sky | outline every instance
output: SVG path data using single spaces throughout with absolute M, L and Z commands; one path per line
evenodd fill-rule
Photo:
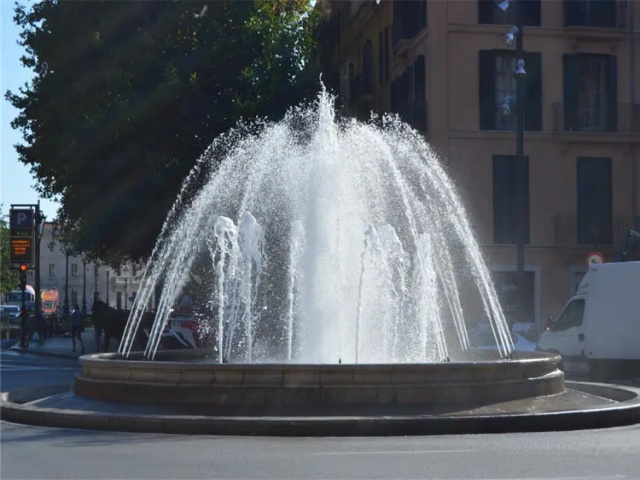
M 36 182 L 28 167 L 19 161 L 14 145 L 21 142 L 22 138 L 20 132 L 12 129 L 10 123 L 16 117 L 18 112 L 4 99 L 4 95 L 7 90 L 15 91 L 29 81 L 32 77 L 32 72 L 22 66 L 19 59 L 23 52 L 23 48 L 16 43 L 19 38 L 20 29 L 13 23 L 13 10 L 14 2 L 10 0 L 0 0 L 0 34 L 1 38 L 0 49 L 0 154 L 1 158 L 0 173 L 0 202 L 3 216 L 8 214 L 11 204 L 36 204 L 39 198 L 37 191 L 33 187 Z M 41 209 L 46 216 L 46 220 L 54 220 L 59 203 L 44 199 L 40 199 Z

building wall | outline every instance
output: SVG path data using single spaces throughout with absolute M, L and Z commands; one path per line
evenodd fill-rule
M 613 55 L 617 57 L 617 103 L 621 105 L 620 112 L 640 103 L 640 6 L 627 1 L 623 28 L 565 27 L 563 1 L 542 1 L 541 6 L 541 27 L 524 27 L 524 50 L 541 53 L 542 131 L 525 132 L 525 153 L 529 158 L 530 243 L 525 250 L 526 269 L 535 272 L 535 320 L 541 324 L 550 315 L 557 315 L 575 287 L 575 283 L 586 269 L 586 255 L 592 251 L 601 251 L 610 262 L 621 249 L 624 234 L 640 213 L 638 190 L 640 183 L 640 125 L 626 125 L 613 132 L 565 132 L 556 105 L 564 103 L 563 55 L 579 53 Z M 516 132 L 480 130 L 479 50 L 516 50 L 505 46 L 501 37 L 511 26 L 478 24 L 478 3 L 474 0 L 439 1 L 427 0 L 427 27 L 416 35 L 397 44 L 390 61 L 391 77 L 389 82 L 378 82 L 378 33 L 387 26 L 393 25 L 393 0 L 382 0 L 378 6 L 375 2 L 364 2 L 354 7 L 354 2 L 326 2 L 336 8 L 349 8 L 341 35 L 343 41 L 334 56 L 334 64 L 338 69 L 348 59 L 353 59 L 360 70 L 359 52 L 366 38 L 373 40 L 375 89 L 371 109 L 390 112 L 390 82 L 401 75 L 418 54 L 426 57 L 426 96 L 428 103 L 428 141 L 448 165 L 468 209 L 489 266 L 495 271 L 513 268 L 516 260 L 515 245 L 495 245 L 493 237 L 493 155 L 516 155 Z M 577 212 L 577 157 L 610 157 L 612 162 L 614 242 L 610 245 L 582 245 L 557 240 L 563 233 L 559 218 L 574 226 Z
M 52 233 L 52 224 L 46 222 L 41 241 L 41 289 L 56 289 L 59 293 L 60 305 L 62 309 L 65 296 L 65 285 L 68 285 L 68 297 L 70 308 L 73 308 L 74 299 L 81 307 L 84 297 L 89 313 L 97 290 L 99 299 L 106 302 L 113 307 L 130 308 L 132 304 L 131 299 L 139 289 L 141 270 L 130 263 L 123 265 L 118 270 L 88 262 L 86 264 L 86 276 L 81 255 L 69 255 L 69 273 L 67 278 L 66 271 L 66 256 L 62 245 L 54 240 Z M 28 280 L 29 284 L 34 285 L 34 272 L 30 270 Z M 53 275 L 50 275 L 50 268 L 53 264 Z M 121 300 L 118 306 L 118 293 Z

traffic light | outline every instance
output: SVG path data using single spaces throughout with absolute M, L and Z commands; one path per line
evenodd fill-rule
M 20 289 L 23 293 L 24 292 L 26 291 L 27 281 L 27 270 L 28 268 L 26 264 L 20 264 L 19 267 L 19 273 Z

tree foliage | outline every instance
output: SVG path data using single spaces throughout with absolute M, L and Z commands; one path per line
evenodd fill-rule
M 12 125 L 23 133 L 24 144 L 16 146 L 21 161 L 30 166 L 45 197 L 60 196 L 59 224 L 73 227 L 65 236 L 72 239 L 76 248 L 109 262 L 126 258 L 137 260 L 148 255 L 186 174 L 213 139 L 243 118 L 258 116 L 275 118 L 317 89 L 317 75 L 308 68 L 314 50 L 313 31 L 317 18 L 308 0 L 203 1 L 88 1 L 42 0 L 27 8 L 17 5 L 14 21 L 22 28 L 21 43 L 27 50 L 21 61 L 35 72 L 34 80 L 18 92 L 7 92 L 6 97 L 20 112 Z

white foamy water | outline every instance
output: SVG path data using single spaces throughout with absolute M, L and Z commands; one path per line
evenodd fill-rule
M 390 116 L 377 124 L 335 119 L 332 97 L 323 91 L 314 106 L 294 109 L 279 123 L 241 126 L 216 140 L 191 171 L 164 227 L 146 271 L 119 352 L 128 356 L 143 312 L 159 284 L 163 288 L 145 356 L 153 359 L 172 307 L 187 288 L 199 287 L 213 358 L 218 362 L 383 363 L 445 361 L 453 352 L 469 348 L 464 309 L 466 295 L 475 295 L 491 325 L 502 355 L 507 355 L 513 347 L 501 308 L 463 206 L 434 152 L 419 134 Z M 472 277 L 472 293 L 461 283 Z

